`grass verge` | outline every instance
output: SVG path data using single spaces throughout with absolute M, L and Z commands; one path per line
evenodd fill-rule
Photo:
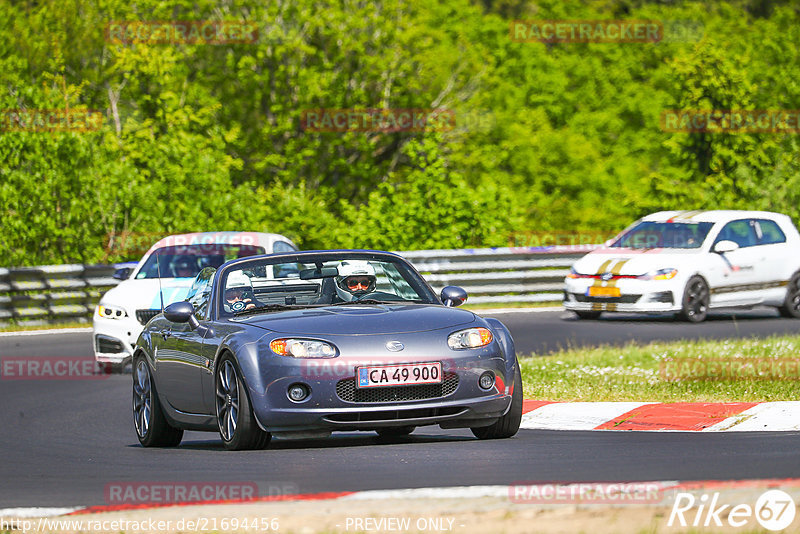
M 783 336 L 760 339 L 709 341 L 687 341 L 568 350 L 542 357 L 521 359 L 525 397 L 531 399 L 557 401 L 643 401 L 670 402 L 755 402 L 800 400 L 800 336 Z

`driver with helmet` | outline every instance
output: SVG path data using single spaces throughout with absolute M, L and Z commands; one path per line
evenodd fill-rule
M 366 261 L 360 260 L 344 260 L 338 266 L 338 275 L 335 280 L 336 284 L 336 291 L 339 298 L 346 302 L 358 300 L 375 291 L 377 283 L 374 267 Z
M 233 271 L 228 275 L 225 289 L 223 306 L 226 313 L 234 313 L 253 308 L 260 305 L 255 298 L 252 287 L 252 283 L 249 277 L 241 271 Z
M 178 256 L 173 263 L 173 269 L 175 277 L 180 278 L 187 278 L 194 277 L 197 273 L 195 259 L 191 256 Z

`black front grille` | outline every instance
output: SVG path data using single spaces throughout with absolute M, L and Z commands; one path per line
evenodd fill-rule
M 641 297 L 641 295 L 623 295 L 619 297 L 590 297 L 583 294 L 573 293 L 574 298 L 579 302 L 598 303 L 614 303 L 631 304 L 637 302 Z
M 366 403 L 376 403 L 406 401 L 414 401 L 440 398 L 453 394 L 457 388 L 459 381 L 458 375 L 454 373 L 445 373 L 443 382 L 438 384 L 432 384 L 367 388 L 356 388 L 354 378 L 350 378 L 339 381 L 336 387 L 339 398 L 345 402 Z
M 139 309 L 135 311 L 136 317 L 139 322 L 144 326 L 149 320 L 161 312 L 159 309 Z
M 102 335 L 96 335 L 95 339 L 97 351 L 101 353 L 121 353 L 125 352 L 122 342 L 114 338 Z
M 655 302 L 661 303 L 665 303 L 674 304 L 674 299 L 672 291 L 661 292 L 655 293 L 650 297 L 650 301 Z
M 444 417 L 456 415 L 466 410 L 461 407 L 446 407 L 444 408 L 416 409 L 412 410 L 400 410 L 365 412 L 355 412 L 339 414 L 332 414 L 325 417 L 326 420 L 338 423 L 361 423 L 378 422 L 398 420 L 421 419 L 437 417 Z

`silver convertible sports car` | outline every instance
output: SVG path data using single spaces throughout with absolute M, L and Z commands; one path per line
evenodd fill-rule
M 327 437 L 333 431 L 375 431 L 384 438 L 408 435 L 418 426 L 437 425 L 443 428 L 468 428 L 480 439 L 514 437 L 520 426 L 523 398 L 521 375 L 511 335 L 501 322 L 455 308 L 468 298 L 463 289 L 448 285 L 438 297 L 413 267 L 399 255 L 374 251 L 313 251 L 256 256 L 232 260 L 215 269 L 209 266 L 198 274 L 185 301 L 172 303 L 148 322 L 136 344 L 133 360 L 133 417 L 139 441 L 145 446 L 177 446 L 185 430 L 218 431 L 225 447 L 232 450 L 264 448 L 273 436 L 300 437 Z

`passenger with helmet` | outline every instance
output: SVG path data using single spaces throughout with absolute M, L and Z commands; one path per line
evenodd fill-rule
M 371 293 L 375 292 L 377 283 L 374 267 L 366 261 L 360 260 L 343 260 L 338 267 L 338 275 L 335 279 L 336 283 L 336 293 L 341 300 L 347 302 L 358 300 Z
M 252 283 L 249 277 L 243 271 L 233 271 L 228 275 L 224 295 L 224 301 L 223 306 L 226 313 L 234 313 L 262 306 L 256 299 L 252 287 Z

